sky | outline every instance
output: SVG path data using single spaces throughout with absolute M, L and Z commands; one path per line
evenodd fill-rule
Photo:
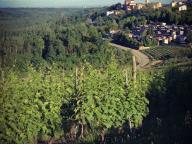
M 114 4 L 119 2 L 123 3 L 124 0 L 0 0 L 0 7 L 90 7 L 105 6 Z M 154 2 L 160 2 L 159 1 L 163 3 L 168 3 L 172 0 L 150 0 Z M 145 0 L 143 0 L 136 0 L 136 2 L 141 2 Z

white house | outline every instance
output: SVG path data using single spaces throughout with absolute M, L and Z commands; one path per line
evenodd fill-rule
M 179 11 L 186 11 L 187 9 L 187 5 L 183 5 L 179 6 Z
M 162 26 L 166 26 L 166 23 L 162 22 L 161 25 Z
M 164 44 L 169 44 L 169 39 L 168 38 L 164 38 L 163 41 Z
M 179 35 L 184 35 L 184 31 L 180 30 L 179 33 Z
M 112 29 L 110 29 L 109 33 L 113 35 L 114 34 L 118 33 L 120 30 Z
M 176 7 L 177 6 L 177 2 L 173 1 L 172 3 L 171 1 L 171 7 Z
M 114 11 L 107 11 L 106 14 L 108 16 L 114 14 Z
M 184 3 L 181 1 L 179 1 L 178 4 L 181 5 Z
M 178 37 L 177 36 L 176 34 L 172 34 L 173 41 L 174 40 Z

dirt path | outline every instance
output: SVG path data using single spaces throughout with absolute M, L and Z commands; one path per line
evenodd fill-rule
M 150 61 L 149 57 L 138 50 L 130 49 L 132 48 L 127 47 L 112 43 L 109 43 L 110 45 L 116 47 L 120 49 L 126 50 L 130 50 L 131 52 L 136 58 L 138 65 L 137 67 L 141 68 L 147 66 L 148 65 Z

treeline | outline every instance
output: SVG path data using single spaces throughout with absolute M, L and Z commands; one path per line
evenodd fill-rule
M 107 64 L 113 54 L 117 60 L 118 59 L 119 63 L 124 64 L 128 63 L 130 59 L 130 55 L 129 52 L 125 52 L 109 47 L 107 42 L 103 40 L 100 32 L 96 27 L 89 25 L 85 22 L 85 18 L 84 14 L 79 16 L 75 16 L 65 17 L 60 18 L 55 21 L 38 24 L 21 31 L 7 31 L 1 32 L 0 42 L 1 46 L 0 54 L 1 56 L 1 67 L 15 66 L 22 71 L 26 71 L 28 65 L 32 64 L 36 68 L 49 64 L 56 62 L 55 63 L 63 65 L 65 68 L 70 69 L 77 65 L 86 60 L 97 67 L 102 67 Z
M 189 5 L 187 11 L 184 11 L 180 12 L 175 8 L 165 8 L 158 10 L 151 11 L 148 15 L 146 15 L 149 20 L 156 21 L 160 21 L 165 22 L 169 24 L 186 24 L 190 25 L 192 22 L 191 13 L 192 15 L 192 7 L 190 6 Z
M 70 16 L 78 17 L 84 15 L 86 15 L 89 11 L 89 9 L 85 10 L 78 8 L 74 9 L 72 8 L 31 8 L 0 8 L 0 28 L 1 32 L 4 31 L 22 31 L 39 24 L 50 22 L 54 22 L 59 19 L 63 17 L 72 17 Z

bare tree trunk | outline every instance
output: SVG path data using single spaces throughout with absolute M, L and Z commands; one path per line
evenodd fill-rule
M 132 125 L 130 117 L 129 120 L 128 118 L 129 124 L 130 131 L 132 134 Z
M 70 137 L 72 140 L 76 139 L 77 133 L 77 127 L 75 123 L 73 122 L 72 121 L 72 126 L 71 124 L 69 135 L 70 133 Z
M 136 66 L 136 60 L 135 56 L 132 56 L 133 63 L 132 68 L 132 76 L 134 84 L 136 81 L 136 69 L 137 71 Z
M 51 138 L 48 143 L 49 144 L 53 144 L 54 142 L 54 138 Z
M 103 129 L 100 134 L 101 139 L 100 144 L 104 144 L 105 137 L 105 133 Z
M 84 136 L 84 126 L 81 122 L 80 126 L 81 128 L 80 138 L 83 138 Z
M 128 87 L 128 71 L 126 69 L 126 87 Z

